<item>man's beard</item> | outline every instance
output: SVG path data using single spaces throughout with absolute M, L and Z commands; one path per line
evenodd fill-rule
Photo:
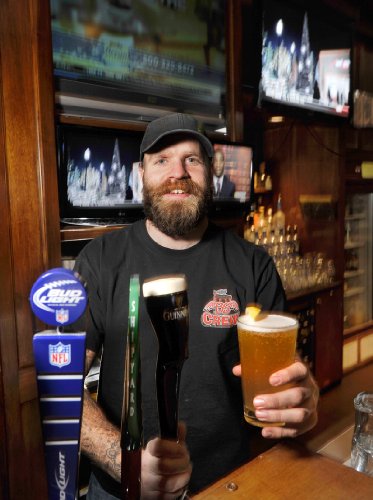
M 143 196 L 144 212 L 147 218 L 161 231 L 165 234 L 172 237 L 183 236 L 187 234 L 197 226 L 207 213 L 212 198 L 212 194 L 209 180 L 206 175 L 205 185 L 201 187 L 190 179 L 183 179 L 173 182 L 167 181 L 160 186 L 154 187 L 149 186 L 144 178 L 143 191 Z M 163 196 L 177 189 L 189 194 L 188 197 L 177 200 L 164 198 Z

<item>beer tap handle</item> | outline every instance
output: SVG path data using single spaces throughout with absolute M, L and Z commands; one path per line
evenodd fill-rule
M 138 275 L 133 275 L 130 279 L 129 308 L 128 326 L 125 359 L 124 386 L 124 391 L 121 422 L 121 475 L 122 497 L 125 500 L 139 500 L 141 492 L 141 453 L 143 442 L 142 413 L 141 400 L 141 376 L 139 334 L 138 330 L 139 300 L 140 288 Z

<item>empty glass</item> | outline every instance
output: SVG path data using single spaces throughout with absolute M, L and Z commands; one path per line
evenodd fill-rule
M 365 392 L 361 392 L 354 398 L 355 414 L 355 427 L 352 441 L 351 462 L 351 466 L 358 471 L 373 476 L 373 393 Z

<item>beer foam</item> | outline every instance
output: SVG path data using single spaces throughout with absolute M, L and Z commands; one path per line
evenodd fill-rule
M 185 275 L 181 274 L 170 274 L 168 275 L 164 275 L 153 278 L 146 279 L 143 284 L 143 293 L 144 297 L 165 295 L 182 291 L 187 290 L 187 281 Z
M 255 319 L 247 314 L 239 317 L 238 321 L 241 327 L 252 331 L 265 332 L 275 332 L 292 328 L 298 328 L 298 322 L 296 318 L 292 316 L 276 314 L 270 314 L 262 313 Z

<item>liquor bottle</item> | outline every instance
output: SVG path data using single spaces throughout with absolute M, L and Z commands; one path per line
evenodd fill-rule
M 277 204 L 277 210 L 273 216 L 272 222 L 274 228 L 278 235 L 280 231 L 280 230 L 285 231 L 285 215 L 282 209 L 282 203 L 281 194 L 279 194 Z
M 251 225 L 250 220 L 250 215 L 247 215 L 246 220 L 244 226 L 244 235 L 243 233 L 244 239 L 246 239 L 248 242 L 250 239 L 250 235 L 252 223 Z
M 294 225 L 293 228 L 293 234 L 292 238 L 293 244 L 293 248 L 294 254 L 299 255 L 300 251 L 300 245 L 298 233 L 297 225 Z
M 264 205 L 260 205 L 262 206 L 259 206 L 259 213 L 257 230 L 261 235 L 267 228 L 267 221 L 265 215 L 265 209 Z
M 253 223 L 248 234 L 248 238 L 245 238 L 249 241 L 253 243 L 255 243 L 256 237 L 255 227 Z
M 293 243 L 291 226 L 289 224 L 286 228 L 285 238 L 286 244 L 286 251 L 287 255 L 291 255 L 295 254 L 294 249 Z
M 273 211 L 271 207 L 270 206 L 267 210 L 267 234 L 270 234 L 272 230 L 273 226 Z

